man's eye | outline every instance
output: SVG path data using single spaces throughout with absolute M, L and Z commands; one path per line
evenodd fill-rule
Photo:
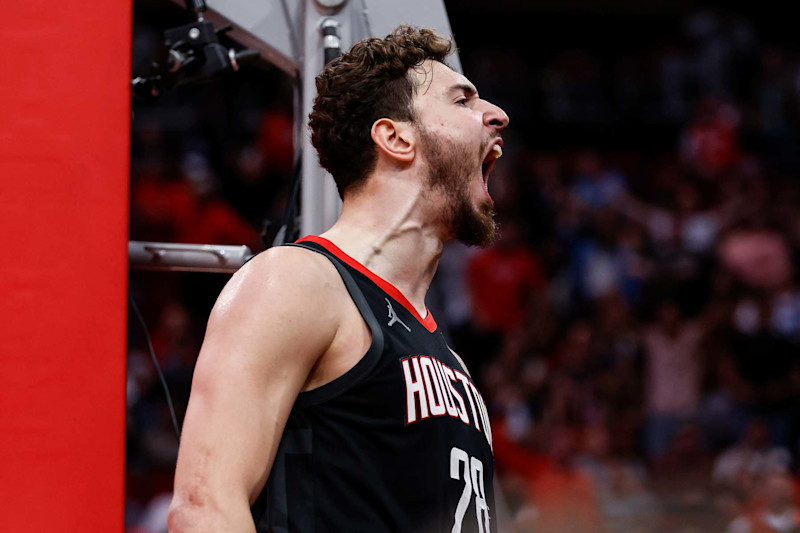
M 466 98 L 462 98 L 462 99 L 457 100 L 456 104 L 461 105 L 466 106 L 466 105 L 468 101 Z

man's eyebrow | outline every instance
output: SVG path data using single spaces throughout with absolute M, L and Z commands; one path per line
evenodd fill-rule
M 470 97 L 472 96 L 476 96 L 478 93 L 477 89 L 473 86 L 469 84 L 458 84 L 451 86 L 447 93 L 463 92 L 466 96 Z

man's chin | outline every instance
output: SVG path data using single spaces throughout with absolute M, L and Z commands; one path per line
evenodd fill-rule
M 488 203 L 484 203 L 477 209 L 463 210 L 454 222 L 454 232 L 456 239 L 467 245 L 485 247 L 491 245 L 496 239 L 497 233 L 492 206 Z

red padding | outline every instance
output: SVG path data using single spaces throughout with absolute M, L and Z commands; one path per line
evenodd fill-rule
M 123 530 L 125 395 L 125 344 L 130 96 L 131 5 L 129 1 L 85 0 L 62 2 L 28 0 L 4 2 L 0 24 L 0 183 L 0 425 L 0 531 L 114 532 Z

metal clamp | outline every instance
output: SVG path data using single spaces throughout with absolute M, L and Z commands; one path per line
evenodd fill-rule
M 222 273 L 232 273 L 239 269 L 243 264 L 253 256 L 248 246 L 167 243 L 134 241 L 129 241 L 128 245 L 129 259 L 129 265 L 133 269 Z

